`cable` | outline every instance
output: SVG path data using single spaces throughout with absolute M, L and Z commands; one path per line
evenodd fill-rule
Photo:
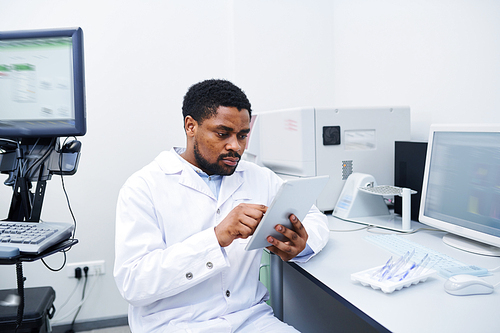
M 72 217 L 73 223 L 74 223 L 73 238 L 76 233 L 76 229 L 77 223 L 75 216 L 72 209 L 68 194 L 65 187 L 64 178 L 62 174 L 61 175 L 61 182 L 63 190 L 66 200 L 69 211 Z M 60 169 L 62 173 L 62 168 L 61 164 L 62 162 L 60 161 Z M 62 157 L 59 159 L 62 160 Z
M 335 232 L 352 232 L 364 230 L 370 228 L 369 226 L 365 226 L 360 228 L 355 229 L 345 230 L 339 230 L 331 229 L 328 231 Z
M 69 198 L 69 196 L 66 189 L 64 181 L 63 170 L 62 165 L 63 155 L 64 154 L 60 153 L 59 158 L 59 168 L 61 179 L 62 188 L 65 195 L 66 200 L 68 208 L 73 220 L 74 228 L 72 238 L 73 239 L 75 238 L 77 226 L 77 222 L 73 211 L 71 205 Z M 69 137 L 64 140 L 63 145 L 65 144 Z M 67 249 L 66 248 L 65 252 L 70 250 L 72 248 L 71 247 Z
M 9 148 L 6 144 L 5 147 L 7 148 L 4 148 L 3 144 L 2 146 L 2 142 L 17 145 L 17 148 L 19 148 L 19 143 L 20 142 L 5 138 L 0 138 L 0 150 L 5 151 L 3 152 L 9 151 L 10 146 Z
M 71 238 L 73 240 L 75 239 L 77 224 L 76 218 L 72 209 L 71 204 L 69 198 L 69 196 L 65 187 L 64 179 L 62 169 L 62 164 L 63 154 L 61 153 L 60 152 L 59 157 L 58 163 L 61 179 L 61 181 L 63 192 L 65 196 L 68 208 L 72 218 L 74 227 L 73 232 Z M 56 269 L 51 268 L 46 262 L 42 259 L 43 264 L 50 270 L 56 272 L 62 270 L 65 266 L 67 259 L 66 254 L 70 249 L 71 251 L 72 246 L 61 251 L 64 255 L 64 259 L 63 263 L 60 268 Z M 63 146 L 69 138 L 68 136 L 63 142 Z
M 56 320 L 52 321 L 53 324 L 57 324 L 61 322 L 61 320 L 62 320 L 68 317 L 73 313 L 78 310 L 78 308 L 84 304 L 87 300 L 98 281 L 100 277 L 100 271 L 96 271 L 96 278 L 90 287 L 88 292 L 84 299 L 79 302 L 73 309 L 69 310 L 66 314 L 61 317 L 56 318 Z
M 31 170 L 32 169 L 36 166 L 42 162 L 47 158 L 54 148 L 55 138 L 53 138 L 48 146 L 46 150 L 42 155 L 42 156 L 37 159 L 25 170 L 24 171 L 22 175 L 24 177 L 28 176 Z M 38 142 L 40 139 L 39 137 L 31 149 L 27 156 L 31 155 L 38 144 Z M 25 167 L 26 169 L 26 164 Z
M 434 231 L 443 232 L 443 231 L 438 229 L 432 228 L 420 228 L 410 231 L 388 230 L 382 227 L 370 225 L 366 225 L 359 228 L 346 230 L 341 230 L 329 229 L 329 231 L 334 232 L 352 232 L 364 230 L 365 230 L 366 228 L 367 232 L 378 234 L 393 234 L 395 233 L 401 235 L 406 235 L 413 234 L 417 232 L 426 230 L 427 231 Z M 357 223 L 357 222 L 341 219 L 344 221 L 348 222 Z M 387 230 L 387 232 L 377 232 L 380 231 L 384 231 L 382 230 Z
M 496 272 L 500 271 L 500 266 L 492 269 L 487 270 L 490 272 Z
M 63 252 L 64 258 L 63 262 L 61 266 L 62 267 L 60 267 L 56 269 L 52 268 L 45 262 L 44 258 L 41 258 L 42 263 L 46 266 L 45 267 L 51 271 L 56 272 L 60 271 L 65 267 L 67 260 L 67 256 L 66 254 L 67 250 L 64 250 L 60 252 Z
M 408 235 L 416 233 L 420 231 L 428 231 L 445 232 L 445 231 L 433 228 L 420 228 L 410 231 L 405 231 L 391 230 L 388 232 L 376 232 L 373 230 L 377 230 L 382 229 L 386 230 L 387 229 L 381 227 L 375 226 L 370 226 L 367 230 L 368 232 L 376 234 L 393 234 L 404 235 Z
M 59 308 L 59 311 L 61 311 L 68 303 L 74 294 L 77 290 L 80 284 L 81 280 L 82 279 L 78 279 L 78 281 L 75 287 L 66 300 Z
M 88 271 L 89 269 L 86 265 L 84 268 L 84 273 L 85 277 L 84 284 L 82 292 L 82 301 L 75 314 L 71 324 L 70 329 L 65 332 L 66 333 L 73 333 L 75 332 L 73 328 L 76 321 L 76 319 L 83 305 L 83 301 L 85 298 L 85 294 L 88 278 Z

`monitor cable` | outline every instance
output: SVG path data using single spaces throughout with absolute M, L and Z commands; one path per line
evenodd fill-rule
M 70 201 L 69 196 L 67 192 L 64 180 L 63 169 L 62 164 L 63 156 L 62 151 L 59 155 L 58 164 L 60 173 L 61 181 L 63 192 L 65 196 L 68 208 L 71 215 L 74 227 L 72 237 L 70 239 L 74 241 L 77 227 L 77 221 L 72 208 Z M 52 268 L 45 262 L 43 258 L 41 260 L 46 267 L 48 269 L 55 272 L 62 270 L 64 268 L 67 261 L 67 253 L 72 247 L 71 245 L 69 248 L 62 250 L 64 257 L 63 263 L 62 263 L 61 267 L 56 269 Z M 69 138 L 66 138 L 63 143 L 63 147 L 64 146 Z
M 59 156 L 59 168 L 61 179 L 62 188 L 65 195 L 66 200 L 68 208 L 72 218 L 74 226 L 73 234 L 72 239 L 74 239 L 76 232 L 77 226 L 77 222 L 73 211 L 71 205 L 69 198 L 69 196 L 67 192 L 64 180 L 62 163 L 63 157 L 63 156 L 62 152 Z M 67 137 L 63 143 L 63 146 L 65 146 L 66 142 L 68 139 Z M 70 248 L 66 250 L 68 251 L 72 248 L 70 246 Z

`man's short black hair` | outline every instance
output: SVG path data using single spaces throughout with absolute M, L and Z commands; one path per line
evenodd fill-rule
M 200 124 L 204 120 L 216 115 L 217 110 L 219 106 L 228 107 L 236 107 L 240 112 L 243 108 L 247 110 L 251 116 L 251 105 L 245 93 L 238 87 L 232 83 L 226 80 L 214 79 L 210 79 L 195 84 L 190 87 L 184 98 L 182 110 L 184 119 L 189 115 Z

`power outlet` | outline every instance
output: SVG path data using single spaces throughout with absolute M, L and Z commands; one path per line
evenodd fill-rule
M 81 262 L 77 263 L 67 264 L 66 266 L 67 276 L 70 278 L 75 278 L 75 271 L 77 267 L 81 268 L 82 272 L 82 277 L 84 277 L 84 267 L 88 267 L 89 268 L 88 272 L 88 276 L 99 275 L 104 275 L 105 273 L 105 261 L 103 260 L 99 260 L 97 261 Z

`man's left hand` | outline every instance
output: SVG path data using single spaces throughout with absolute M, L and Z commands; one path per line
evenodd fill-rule
M 281 241 L 271 236 L 267 238 L 268 242 L 272 244 L 272 245 L 266 248 L 269 250 L 279 256 L 283 261 L 287 261 L 292 259 L 295 257 L 305 249 L 308 235 L 304 227 L 301 222 L 296 216 L 292 214 L 289 217 L 293 227 L 293 230 L 287 228 L 280 224 L 276 225 L 275 229 L 282 234 L 288 239 L 284 241 Z

